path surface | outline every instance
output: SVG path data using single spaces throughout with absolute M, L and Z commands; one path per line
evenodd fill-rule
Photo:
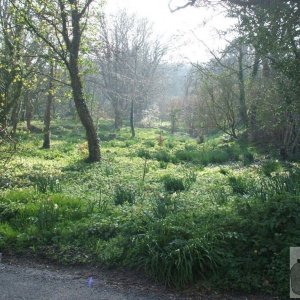
M 65 268 L 45 265 L 32 262 L 23 262 L 14 260 L 0 263 L 0 300 L 103 300 L 164 300 L 185 299 L 236 300 L 254 300 L 273 299 L 268 297 L 248 296 L 216 295 L 218 294 L 202 295 L 198 294 L 188 295 L 179 294 L 167 290 L 163 287 L 148 282 L 143 279 L 126 272 L 105 271 L 94 268 L 84 268 L 76 267 Z M 88 278 L 93 277 L 93 283 L 91 287 L 88 286 Z
M 0 299 L 7 300 L 21 299 L 40 300 L 44 299 L 51 300 L 97 300 L 101 299 L 113 300 L 130 299 L 134 300 L 139 299 L 143 300 L 158 299 L 175 299 L 171 296 L 164 296 L 158 293 L 142 291 L 136 288 L 121 288 L 108 283 L 104 278 L 100 278 L 96 275 L 93 276 L 93 283 L 92 287 L 88 287 L 87 280 L 90 275 L 83 272 L 41 269 L 33 267 L 4 264 L 0 264 Z

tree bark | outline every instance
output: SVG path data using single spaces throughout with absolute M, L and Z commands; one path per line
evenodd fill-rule
M 244 79 L 243 60 L 243 55 L 244 57 L 242 46 L 240 46 L 239 49 L 239 54 L 238 58 L 239 68 L 238 76 L 239 84 L 239 90 L 240 94 L 239 99 L 239 112 L 241 123 L 247 127 L 248 123 L 248 120 L 246 103 L 245 84 Z
M 48 91 L 47 101 L 45 113 L 44 118 L 44 134 L 43 149 L 48 149 L 50 148 L 51 140 L 50 142 L 51 134 L 50 128 L 51 120 L 51 109 L 53 101 L 53 86 L 54 68 L 53 63 L 51 63 L 50 68 Z
M 14 100 L 13 103 L 14 103 L 12 111 L 11 119 L 12 125 L 12 134 L 15 135 L 16 133 L 17 127 L 19 120 L 20 106 L 21 108 L 20 102 L 20 98 L 23 84 L 22 81 L 19 81 L 14 88 L 14 91 L 12 96 Z
M 18 102 L 16 102 L 13 107 L 12 113 L 11 115 L 12 131 L 12 135 L 15 135 L 17 130 L 17 127 L 19 119 L 20 103 Z
M 31 131 L 32 127 L 31 120 L 32 122 L 33 110 L 33 106 L 32 102 L 30 98 L 31 95 L 27 92 L 26 92 L 24 96 L 25 97 L 24 102 L 25 100 L 25 114 L 26 126 L 27 130 Z
M 131 102 L 130 117 L 130 121 L 131 133 L 131 137 L 134 138 L 135 136 L 134 118 L 134 101 L 132 98 Z
M 117 104 L 114 108 L 114 124 L 115 130 L 120 130 L 122 126 L 122 114 L 118 105 Z
M 101 159 L 99 141 L 95 127 L 91 116 L 85 101 L 83 94 L 83 89 L 81 79 L 79 73 L 78 62 L 76 56 L 75 58 L 71 53 L 69 68 L 72 90 L 74 100 L 77 112 L 82 123 L 85 129 L 88 143 L 89 154 L 88 161 L 93 162 L 99 161 Z

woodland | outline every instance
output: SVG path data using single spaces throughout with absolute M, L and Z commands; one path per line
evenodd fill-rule
M 290 290 L 290 248 L 300 245 L 300 0 L 188 0 L 178 7 L 170 1 L 170 15 L 191 8 L 200 11 L 206 7 L 222 9 L 228 17 L 237 21 L 227 32 L 220 32 L 220 38 L 226 40 L 226 46 L 218 51 L 211 49 L 204 42 L 199 42 L 211 56 L 206 62 L 176 63 L 166 60 L 171 46 L 161 40 L 148 20 L 121 10 L 111 17 L 104 13 L 105 3 L 97 0 L 0 0 L 0 252 L 5 255 L 28 256 L 66 265 L 94 264 L 111 268 L 128 268 L 144 274 L 153 280 L 179 290 L 192 286 L 200 291 L 229 291 L 288 297 Z

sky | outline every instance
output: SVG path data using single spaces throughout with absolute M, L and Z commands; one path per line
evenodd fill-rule
M 108 14 L 114 14 L 120 9 L 126 8 L 129 13 L 134 13 L 139 17 L 147 17 L 153 24 L 154 30 L 164 42 L 169 41 L 170 50 L 167 59 L 176 62 L 203 62 L 209 60 L 211 56 L 208 51 L 206 45 L 215 51 L 224 47 L 225 42 L 220 39 L 218 31 L 227 29 L 234 24 L 233 20 L 225 17 L 221 9 L 215 10 L 202 7 L 200 8 L 190 7 L 171 13 L 168 6 L 170 0 L 107 0 L 105 10 Z M 171 4 L 174 7 L 185 3 L 185 0 L 173 0 Z

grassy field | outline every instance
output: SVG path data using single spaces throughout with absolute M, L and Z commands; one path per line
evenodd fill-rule
M 81 127 L 77 124 L 56 121 L 52 128 L 52 149 L 46 150 L 41 149 L 42 135 L 19 131 L 17 151 L 0 177 L 0 252 L 18 254 L 31 254 L 64 264 L 93 263 L 111 266 L 124 266 L 142 270 L 158 281 L 180 288 L 195 282 L 201 288 L 212 288 L 218 290 L 258 291 L 278 295 L 287 295 L 289 288 L 289 246 L 300 246 L 300 171 L 296 163 L 284 163 L 265 157 L 249 146 L 226 140 L 220 135 L 211 137 L 201 144 L 183 134 L 172 135 L 157 129 L 137 129 L 137 138 L 131 140 L 129 129 L 123 129 L 114 136 L 111 123 L 103 120 L 99 127 L 103 159 L 101 163 L 88 164 L 83 161 L 87 154 L 87 147 Z

